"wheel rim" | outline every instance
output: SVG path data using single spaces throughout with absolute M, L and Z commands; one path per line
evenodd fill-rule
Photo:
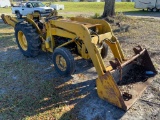
M 66 71 L 67 66 L 66 61 L 63 56 L 59 55 L 57 55 L 56 58 L 56 63 L 58 68 L 62 71 Z
M 24 51 L 26 51 L 28 46 L 26 38 L 22 31 L 19 31 L 18 34 L 18 40 L 21 47 Z

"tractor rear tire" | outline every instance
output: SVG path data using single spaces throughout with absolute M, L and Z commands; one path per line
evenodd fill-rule
M 107 57 L 108 53 L 108 45 L 104 42 L 103 41 L 102 46 L 101 55 L 103 59 Z
M 65 76 L 69 76 L 74 73 L 75 69 L 75 63 L 74 58 L 69 50 L 63 47 L 59 48 L 56 48 L 54 51 L 52 59 L 53 57 L 53 61 L 55 69 L 60 75 Z
M 24 56 L 29 57 L 36 57 L 39 53 L 41 49 L 41 41 L 38 33 L 37 33 L 35 28 L 30 24 L 22 22 L 18 23 L 17 23 L 15 27 L 15 33 L 16 41 L 21 52 L 22 52 Z

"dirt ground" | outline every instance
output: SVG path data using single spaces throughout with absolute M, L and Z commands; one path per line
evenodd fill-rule
M 15 41 L 14 32 L 13 28 L 7 26 L 0 22 L 0 83 L 0 120 L 11 119 L 50 119 L 57 120 L 55 119 L 64 120 L 115 120 L 119 119 L 124 120 L 160 120 L 160 75 L 158 74 L 154 77 L 154 81 L 152 83 L 145 91 L 138 101 L 127 111 L 124 111 L 112 105 L 107 102 L 100 99 L 97 94 L 96 91 L 95 79 L 97 78 L 96 72 L 91 62 L 86 60 L 81 59 L 78 57 L 75 58 L 76 66 L 76 70 L 74 74 L 70 77 L 62 77 L 55 72 L 51 57 L 51 54 L 48 53 L 46 54 L 42 52 L 38 57 L 34 58 L 27 58 L 22 55 L 19 50 Z M 117 17 L 115 22 L 111 24 L 115 35 L 119 40 L 126 57 L 133 55 L 132 50 L 133 47 L 139 45 L 147 49 L 152 60 L 154 65 L 160 74 L 160 21 L 155 19 L 141 18 L 133 18 L 122 16 L 121 17 Z M 115 23 L 119 21 L 121 25 L 119 28 Z M 110 52 L 107 58 L 111 60 L 112 56 Z

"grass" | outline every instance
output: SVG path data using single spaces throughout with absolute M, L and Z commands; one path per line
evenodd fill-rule
M 62 102 L 62 97 L 61 99 L 57 93 L 58 93 L 55 88 L 57 84 L 58 85 L 61 78 L 48 77 L 48 76 L 53 74 L 54 76 L 54 73 L 49 73 L 53 71 L 53 69 L 48 69 L 45 75 L 42 71 L 43 71 L 47 64 L 48 64 L 48 66 L 52 65 L 48 59 L 46 63 L 46 59 L 42 62 L 43 57 L 39 62 L 40 63 L 44 63 L 40 65 L 36 64 L 36 59 L 28 59 L 24 57 L 19 54 L 19 50 L 17 50 L 17 46 L 15 41 L 14 32 L 13 28 L 10 27 L 6 25 L 3 24 L 5 23 L 0 23 L 0 44 L 1 42 L 0 51 L 0 55 L 1 59 L 2 57 L 4 58 L 0 60 L 0 83 L 1 81 L 0 90 L 0 119 L 22 119 L 24 118 L 28 120 L 33 119 L 47 119 L 48 117 L 51 119 L 57 119 L 61 117 L 63 113 L 67 112 L 66 111 L 72 109 Z
M 91 13 L 89 12 L 94 13 L 102 13 L 104 8 L 104 2 L 53 2 L 56 4 L 63 4 L 65 8 L 64 10 L 60 10 L 59 12 L 80 12 L 84 13 L 82 12 Z M 138 10 L 134 8 L 134 3 L 130 2 L 121 2 L 123 3 L 117 2 L 116 5 L 116 12 L 125 12 L 134 11 L 138 11 Z M 11 13 L 11 9 L 9 8 L 0 8 L 0 13 Z
M 95 12 L 100 13 L 98 12 L 103 12 L 104 6 L 104 2 L 56 2 L 56 4 L 64 4 L 65 9 L 64 11 L 70 12 L 70 11 L 74 12 L 72 11 L 79 12 Z M 124 12 L 131 11 L 135 11 L 138 10 L 134 8 L 134 3 L 130 2 L 116 2 L 115 6 L 116 12 Z
M 64 10 L 60 10 L 58 11 L 59 15 L 61 15 L 65 17 L 77 16 L 82 15 L 82 14 L 88 16 L 86 17 L 91 16 L 102 15 L 104 8 L 104 2 L 53 2 L 53 4 L 63 4 L 65 8 Z M 137 9 L 134 8 L 134 2 L 116 2 L 115 6 L 115 10 L 116 12 L 120 12 L 132 14 L 150 14 L 150 12 L 145 12 L 141 10 Z M 0 8 L 0 14 L 4 13 L 11 14 L 11 8 Z M 44 2 L 45 5 L 48 2 Z
M 11 13 L 11 8 L 9 7 L 7 8 L 0 8 L 0 13 Z

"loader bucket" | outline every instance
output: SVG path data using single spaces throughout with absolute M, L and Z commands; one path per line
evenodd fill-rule
M 110 62 L 111 65 L 113 69 L 112 70 L 108 70 L 104 75 L 98 77 L 98 78 L 96 81 L 97 86 L 97 90 L 99 97 L 125 110 L 128 110 L 141 95 L 143 92 L 147 87 L 153 80 L 153 76 L 157 73 L 155 68 L 154 67 L 152 62 L 146 49 L 143 49 L 140 47 L 137 48 L 139 49 L 135 48 L 133 49 L 135 53 L 135 54 L 131 59 L 124 61 L 126 62 L 120 63 L 117 59 L 116 62 Z

